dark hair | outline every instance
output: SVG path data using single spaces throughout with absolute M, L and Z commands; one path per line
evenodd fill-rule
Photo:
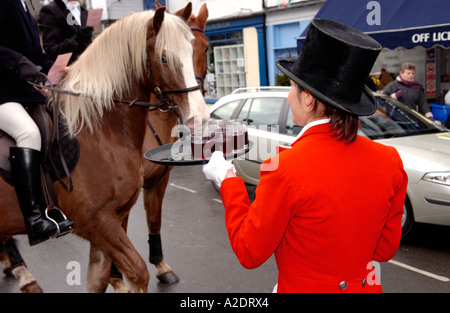
M 352 142 L 357 138 L 357 134 L 360 126 L 360 121 L 358 116 L 353 115 L 341 110 L 331 106 L 325 103 L 326 108 L 324 112 L 324 115 L 330 118 L 330 123 L 333 131 L 337 131 L 334 137 L 339 137 L 338 141 L 345 140 L 348 144 Z
M 356 140 L 358 131 L 360 126 L 360 121 L 358 115 L 353 115 L 337 108 L 325 102 L 323 102 L 325 106 L 325 110 L 322 112 L 322 116 L 330 118 L 330 122 L 332 130 L 336 132 L 332 137 L 339 137 L 337 141 L 345 141 L 349 144 Z M 317 112 L 318 108 L 317 99 L 313 94 L 314 98 L 314 106 L 313 110 Z M 307 90 L 302 87 L 296 83 L 292 81 L 297 87 L 300 93 Z

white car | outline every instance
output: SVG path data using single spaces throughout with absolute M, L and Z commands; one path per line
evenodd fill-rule
M 401 156 L 409 180 L 402 224 L 402 237 L 406 237 L 411 231 L 415 222 L 427 223 L 450 226 L 450 134 L 449 130 L 439 126 L 399 102 L 380 94 L 375 94 L 378 104 L 378 111 L 371 116 L 360 118 L 361 122 L 360 134 L 383 144 L 395 147 Z M 238 89 L 232 94 L 221 98 L 210 110 L 211 117 L 217 119 L 238 119 L 248 124 L 249 139 L 254 145 L 245 158 L 238 158 L 234 162 L 238 175 L 242 177 L 247 184 L 256 185 L 259 181 L 260 175 L 259 171 L 262 161 L 276 154 L 276 145 L 289 146 L 295 139 L 302 128 L 293 124 L 291 111 L 287 103 L 287 98 L 290 87 L 263 87 L 259 88 Z

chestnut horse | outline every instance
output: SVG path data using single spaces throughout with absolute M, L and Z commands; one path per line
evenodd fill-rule
M 145 263 L 132 244 L 122 226 L 123 220 L 128 217 L 129 211 L 137 199 L 143 184 L 143 148 L 148 110 L 145 105 L 155 105 L 152 99 L 159 99 L 158 108 L 162 110 L 170 109 L 183 123 L 192 127 L 196 120 L 203 122 L 209 118 L 208 110 L 196 82 L 192 63 L 193 55 L 191 42 L 194 38 L 187 24 L 179 17 L 166 13 L 164 7 L 154 11 L 132 13 L 116 22 L 99 35 L 69 70 L 60 88 L 74 94 L 61 94 L 61 112 L 65 118 L 70 133 L 78 136 L 80 148 L 79 162 L 72 174 L 73 192 L 66 192 L 59 184 L 54 184 L 61 210 L 75 223 L 74 232 L 89 241 L 91 246 L 87 289 L 91 292 L 105 292 L 107 285 L 112 261 L 125 277 L 133 291 L 146 292 L 149 280 L 149 274 Z M 0 179 L 0 240 L 3 244 L 14 235 L 25 233 L 25 226 L 13 187 Z
M 179 281 L 178 277 L 164 260 L 162 250 L 162 245 L 160 233 L 161 228 L 162 204 L 169 177 L 170 171 L 172 167 L 152 163 L 144 159 L 144 182 L 143 191 L 144 207 L 146 211 L 147 224 L 149 231 L 149 262 L 155 265 L 158 271 L 156 277 L 163 283 L 174 283 Z M 187 7 L 174 13 L 186 20 L 195 38 L 192 44 L 194 53 L 194 70 L 197 81 L 202 86 L 206 74 L 207 64 L 207 52 L 209 48 L 209 44 L 207 38 L 204 33 L 208 16 L 208 10 L 206 4 L 201 7 L 197 16 L 193 15 L 187 16 L 190 2 Z M 170 112 L 153 111 L 149 111 L 148 118 L 148 126 L 145 136 L 143 150 L 144 151 L 166 144 L 172 143 L 177 140 L 178 131 L 176 131 L 177 121 Z M 119 273 L 113 269 L 110 280 L 111 284 L 117 292 L 125 292 L 128 290 L 121 280 Z M 157 0 L 156 2 L 157 9 L 162 7 Z
M 162 203 L 168 181 L 171 168 L 144 161 L 144 188 L 143 192 L 144 204 L 147 216 L 147 223 L 149 231 L 149 235 L 150 255 L 149 259 L 150 263 L 154 264 L 158 270 L 157 277 L 161 282 L 168 283 L 179 281 L 177 276 L 163 259 L 161 239 L 160 235 Z M 209 45 L 207 38 L 204 33 L 208 11 L 205 3 L 201 8 L 197 16 L 191 15 L 187 21 L 195 37 L 193 42 L 194 52 L 194 68 L 197 80 L 203 86 L 203 80 L 206 73 L 207 64 L 206 55 Z M 148 117 L 149 121 L 159 136 L 156 137 L 149 127 L 144 140 L 144 152 L 161 144 L 167 144 L 175 141 L 177 139 L 171 136 L 171 131 L 176 125 L 172 118 L 172 128 L 167 127 L 170 123 L 162 123 L 162 119 L 171 119 L 168 116 L 162 117 L 160 112 L 151 112 Z M 161 142 L 157 142 L 159 137 Z M 175 13 L 180 15 L 180 12 Z

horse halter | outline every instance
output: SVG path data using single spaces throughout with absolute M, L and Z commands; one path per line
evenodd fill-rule
M 147 78 L 151 79 L 155 86 L 153 90 L 148 90 L 152 93 L 155 94 L 158 99 L 158 102 L 155 108 L 149 110 L 151 111 L 157 109 L 163 112 L 167 112 L 171 109 L 176 111 L 179 107 L 174 103 L 173 96 L 175 94 L 187 93 L 198 90 L 203 87 L 199 84 L 195 86 L 186 88 L 179 89 L 175 89 L 162 91 L 160 87 L 156 83 L 153 72 L 151 63 L 149 58 L 147 55 L 147 62 L 148 74 Z M 147 41 L 156 35 L 152 33 L 146 37 Z M 167 105 L 167 110 L 162 108 Z M 172 97 L 168 97 L 165 95 L 172 95 Z
M 199 74 L 195 73 L 195 77 L 197 81 L 197 82 L 201 87 L 203 96 L 205 96 L 206 91 L 204 87 L 205 78 L 206 76 L 206 71 L 202 76 Z M 204 30 L 198 27 L 190 27 L 191 31 L 197 31 L 202 33 L 205 34 Z

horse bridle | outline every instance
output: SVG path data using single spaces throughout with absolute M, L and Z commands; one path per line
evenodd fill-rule
M 150 102 L 151 106 L 156 106 L 152 109 L 150 111 L 158 109 L 162 112 L 167 112 L 171 109 L 175 111 L 178 110 L 178 106 L 174 102 L 173 95 L 177 94 L 186 93 L 198 90 L 203 87 L 200 83 L 195 86 L 186 88 L 178 89 L 167 90 L 163 91 L 156 83 L 153 71 L 149 57 L 147 55 L 147 63 L 148 73 L 147 78 L 149 78 L 154 82 L 155 86 L 153 90 L 148 90 L 156 96 L 159 102 L 154 105 L 152 105 L 156 103 L 151 103 Z M 147 41 L 152 38 L 155 37 L 155 33 L 151 33 L 146 39 Z M 136 101 L 134 104 L 130 103 L 130 106 L 134 105 L 138 105 Z M 167 95 L 172 95 L 172 97 L 167 97 Z M 166 110 L 163 108 L 167 106 Z
M 206 91 L 205 91 L 204 87 L 204 83 L 206 75 L 206 71 L 201 77 L 199 74 L 195 73 L 195 77 L 197 81 L 197 82 L 201 87 L 203 95 L 204 96 Z M 190 27 L 191 31 L 198 31 L 204 34 L 204 30 L 198 27 Z

